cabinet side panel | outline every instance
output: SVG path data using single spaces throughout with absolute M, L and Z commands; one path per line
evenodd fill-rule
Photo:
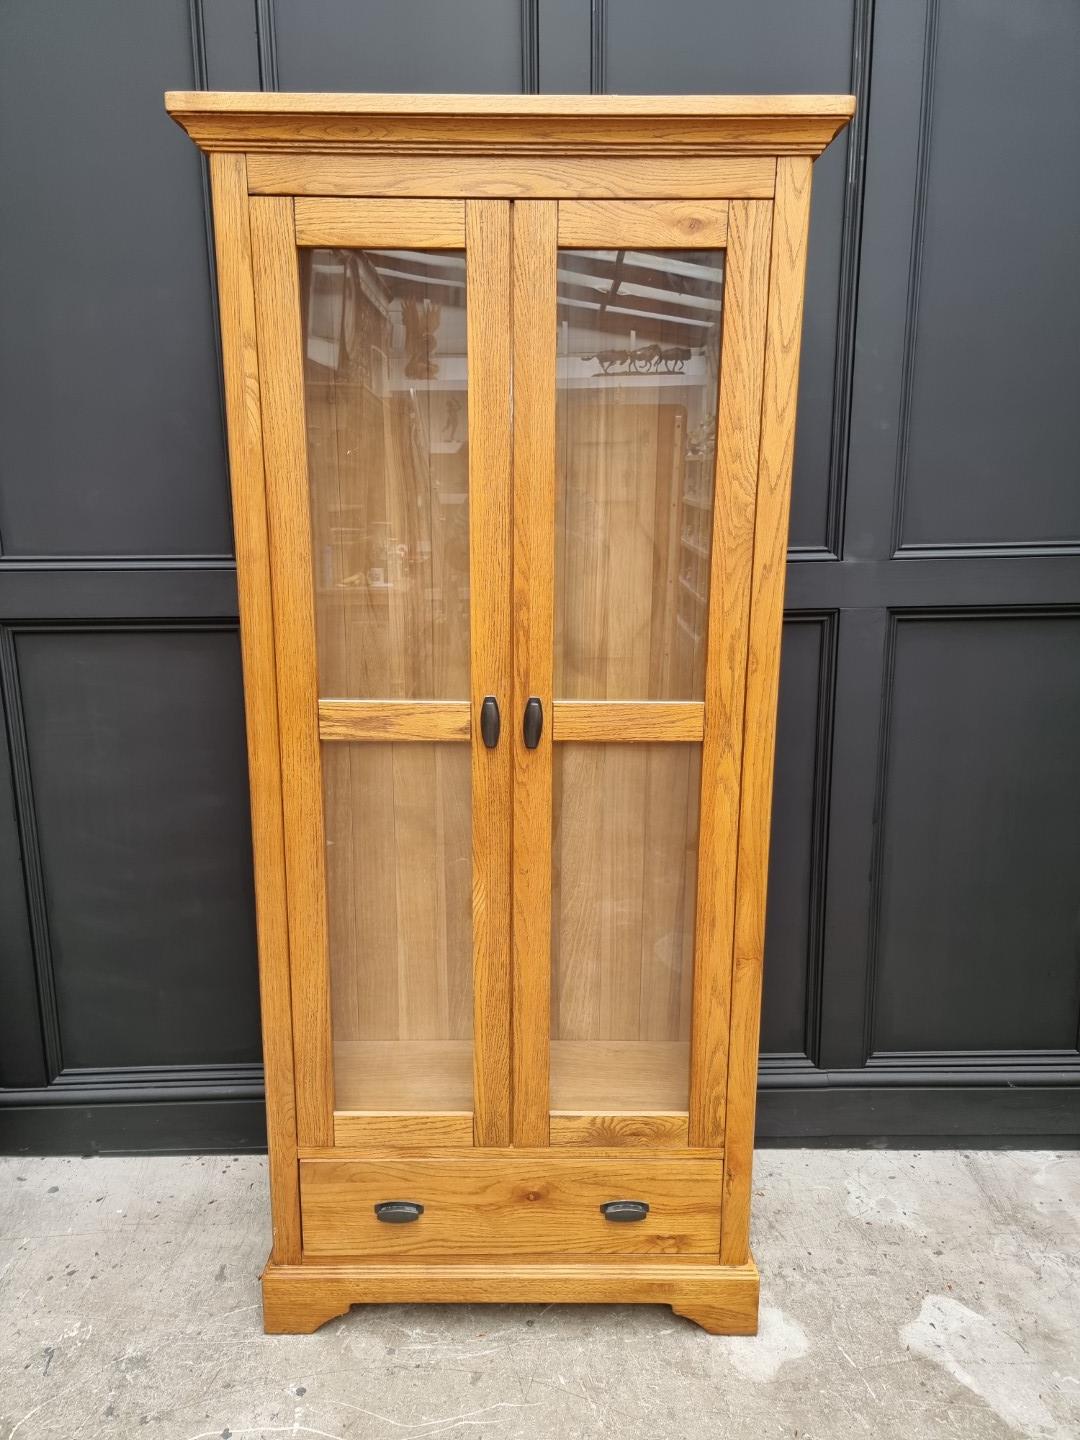
M 272 609 L 263 467 L 259 379 L 245 156 L 217 153 L 210 158 L 237 570 L 250 792 L 273 1233 L 272 1259 L 276 1263 L 298 1263 L 301 1249 L 288 940 Z
M 755 1109 L 768 853 L 787 534 L 794 443 L 804 285 L 811 184 L 811 161 L 803 156 L 779 159 L 772 231 L 770 279 L 746 687 L 731 1004 L 721 1263 L 745 1263 L 749 1254 L 749 1210 Z
M 285 827 L 298 1138 L 304 1144 L 332 1145 L 333 1080 L 331 1072 L 324 827 L 316 667 L 298 272 L 292 200 L 259 198 L 249 200 L 264 424 L 264 449 L 277 667 L 283 821 Z
M 767 307 L 771 206 L 764 201 L 731 202 L 721 353 L 705 695 L 696 916 L 689 1135 L 691 1145 L 717 1145 L 722 1142 L 727 1081 L 732 932 L 734 915 L 743 713 L 751 568 L 753 555 L 764 346 Z

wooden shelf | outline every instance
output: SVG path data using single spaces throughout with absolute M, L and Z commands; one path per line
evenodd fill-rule
M 587 1041 L 552 1040 L 551 1049 L 550 1105 L 552 1110 L 603 1114 L 686 1111 L 688 1102 L 689 1042 L 675 1041 L 593 1040 Z
M 467 1040 L 368 1040 L 336 1042 L 334 1046 L 335 1112 L 358 1114 L 470 1112 L 473 1105 L 473 1044 Z M 689 1042 L 606 1040 L 582 1041 L 551 1041 L 550 1109 L 557 1111 L 606 1114 L 686 1111 L 688 1102 Z
M 335 1111 L 354 1113 L 428 1113 L 472 1111 L 473 1105 L 473 1043 L 468 1040 L 361 1040 L 334 1043 Z

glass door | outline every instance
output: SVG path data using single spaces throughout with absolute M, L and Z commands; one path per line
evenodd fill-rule
M 507 1144 L 509 1140 L 509 744 L 499 742 L 509 707 L 509 206 L 507 202 L 259 199 L 251 201 L 277 645 L 300 1141 L 315 1146 Z
M 527 329 L 515 328 L 515 576 L 523 649 L 515 665 L 522 725 L 515 768 L 515 1138 L 519 1144 L 716 1146 L 722 1134 L 734 903 L 734 864 L 769 243 L 768 203 L 571 201 L 515 206 L 515 316 L 528 312 Z

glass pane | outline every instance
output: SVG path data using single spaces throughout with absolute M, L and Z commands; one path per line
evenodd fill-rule
M 463 699 L 468 697 L 468 557 L 465 252 L 344 250 L 316 249 L 302 251 L 306 399 L 319 686 L 323 698 Z
M 571 699 L 702 699 L 703 693 L 724 261 L 724 251 L 560 251 L 558 264 L 557 507 L 555 695 Z
M 331 742 L 322 746 L 336 1110 L 456 1111 L 472 1109 L 472 972 L 470 747 L 463 744 Z
M 700 744 L 587 744 L 565 743 L 554 746 L 554 815 L 551 1108 L 599 1113 L 686 1110 L 688 1105 L 690 1019 L 697 862 Z

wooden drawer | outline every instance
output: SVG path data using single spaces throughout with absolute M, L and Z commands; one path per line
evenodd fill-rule
M 305 1256 L 392 1255 L 422 1256 L 500 1255 L 713 1254 L 718 1253 L 722 1163 L 719 1158 L 676 1156 L 603 1157 L 522 1151 L 480 1154 L 474 1152 L 460 1157 L 302 1160 L 300 1169 L 303 1240 Z M 389 1224 L 377 1219 L 374 1205 L 391 1200 L 420 1202 L 424 1214 L 410 1224 Z M 644 1220 L 617 1224 L 603 1216 L 600 1205 L 613 1200 L 641 1200 L 651 1207 Z

